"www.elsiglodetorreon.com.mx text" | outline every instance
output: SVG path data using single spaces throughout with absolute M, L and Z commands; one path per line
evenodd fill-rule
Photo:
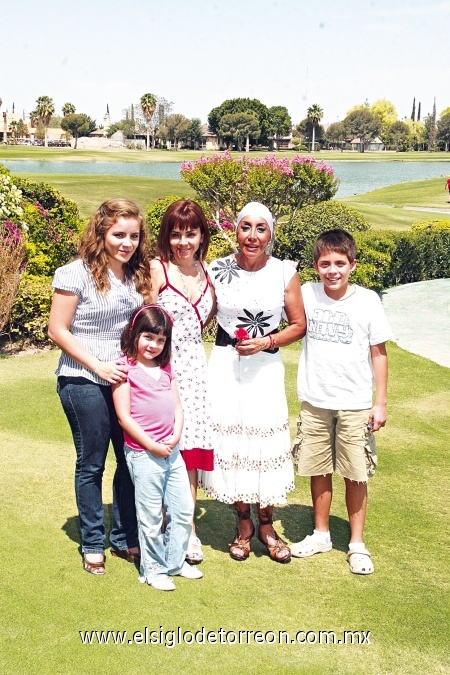
M 342 645 L 371 645 L 371 631 L 344 631 L 340 634 L 333 631 L 308 631 L 300 630 L 294 633 L 282 630 L 276 631 L 228 630 L 221 628 L 214 630 L 209 630 L 203 627 L 197 630 L 185 630 L 178 626 L 175 630 L 167 630 L 161 625 L 158 629 L 152 629 L 148 627 L 133 632 L 108 630 L 104 631 L 95 630 L 87 631 L 79 631 L 81 642 L 86 645 L 132 645 L 136 644 L 147 645 L 162 645 L 168 648 L 172 648 L 178 645 L 203 644 L 234 645 L 264 644 L 284 645 L 309 645 L 313 644 Z

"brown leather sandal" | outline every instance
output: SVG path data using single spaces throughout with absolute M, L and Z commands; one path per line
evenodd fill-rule
M 276 543 L 272 545 L 264 541 L 261 536 L 260 531 L 260 526 L 258 530 L 258 538 L 261 542 L 267 549 L 269 553 L 270 558 L 275 561 L 283 564 L 289 562 L 291 558 L 291 553 L 290 549 L 279 537 L 276 531 L 274 529 L 274 534 L 276 539 Z M 289 555 L 285 555 L 285 551 L 287 551 Z
M 267 548 L 270 558 L 275 561 L 283 564 L 289 562 L 291 558 L 291 552 L 289 547 L 280 538 L 274 529 L 274 537 L 276 540 L 275 544 L 269 544 L 265 541 L 263 539 L 261 535 L 261 526 L 273 524 L 273 519 L 272 512 L 266 509 L 262 509 L 258 506 L 259 525 L 258 530 L 258 538 L 263 545 Z M 285 554 L 287 550 L 288 555 Z
M 86 555 L 91 555 L 83 553 L 83 569 L 87 572 L 96 576 L 105 575 L 105 562 L 106 558 L 103 554 L 103 561 L 97 562 L 91 562 L 86 559 Z
M 238 561 L 246 560 L 249 556 L 251 548 L 250 546 L 250 542 L 255 533 L 255 528 L 252 522 L 252 531 L 249 538 L 242 538 L 239 534 L 239 528 L 236 529 L 235 538 L 229 548 L 229 553 L 231 558 Z M 250 520 L 251 518 L 250 508 L 242 512 L 239 508 L 235 507 L 238 517 L 238 521 L 243 520 Z
M 127 549 L 121 550 L 115 550 L 111 549 L 111 556 L 123 559 L 130 563 L 136 564 L 140 565 L 140 552 L 133 552 Z

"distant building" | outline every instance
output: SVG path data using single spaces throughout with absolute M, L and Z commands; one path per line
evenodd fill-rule
M 219 150 L 220 146 L 220 140 L 217 134 L 216 134 L 210 130 L 207 124 L 201 126 L 202 137 L 200 149 L 205 150 Z
M 364 151 L 380 151 L 384 150 L 384 145 L 380 138 L 376 136 L 376 138 L 372 140 L 368 140 L 364 142 Z M 354 138 L 350 143 L 352 150 L 357 151 L 361 151 L 361 138 Z

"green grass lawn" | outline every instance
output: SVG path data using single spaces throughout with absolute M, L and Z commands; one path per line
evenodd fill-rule
M 178 151 L 158 150 L 152 150 L 148 152 L 143 150 L 89 150 L 66 148 L 49 148 L 19 145 L 15 146 L 0 145 L 0 161 L 8 159 L 28 159 L 42 161 L 118 161 L 141 162 L 175 162 L 198 159 L 201 155 L 212 156 L 215 151 L 202 151 L 182 150 Z M 300 152 L 301 155 L 315 154 L 317 158 L 332 162 L 343 161 L 450 161 L 450 154 L 443 152 L 417 152 L 397 153 L 393 151 L 383 152 L 366 152 L 362 153 L 349 150 L 342 152 L 321 150 L 314 153 Z M 291 150 L 286 150 L 275 153 L 279 156 L 292 156 L 297 153 Z M 260 156 L 265 155 L 267 151 L 250 152 L 251 156 Z M 244 153 L 232 152 L 232 156 L 240 156 Z
M 397 230 L 409 228 L 414 222 L 433 219 L 450 219 L 449 193 L 444 191 L 444 182 L 441 177 L 419 181 L 402 183 L 379 189 L 360 195 L 345 198 L 338 200 L 354 208 L 367 218 L 373 228 Z M 437 212 L 432 209 L 447 211 L 447 213 Z M 430 209 L 423 212 L 419 209 Z
M 343 481 L 336 480 L 331 525 L 334 547 L 331 553 L 282 565 L 271 562 L 256 537 L 252 542 L 253 554 L 242 564 L 229 559 L 227 551 L 236 523 L 231 508 L 199 496 L 197 524 L 205 549 L 204 578 L 199 581 L 178 580 L 176 593 L 162 593 L 137 583 L 137 569 L 108 555 L 106 576 L 98 579 L 82 571 L 73 487 L 74 453 L 68 427 L 55 392 L 56 351 L 0 360 L 1 526 L 3 548 L 0 590 L 2 601 L 0 666 L 3 673 L 151 673 L 193 671 L 220 673 L 292 673 L 319 674 L 449 673 L 448 629 L 449 583 L 448 565 L 449 473 L 448 449 L 450 393 L 450 370 L 390 345 L 390 397 L 388 426 L 378 434 L 379 471 L 371 482 L 366 542 L 372 553 L 377 572 L 369 578 L 350 575 L 345 557 L 349 532 L 343 500 Z M 116 630 L 143 631 L 146 626 L 151 630 L 218 631 L 289 631 L 292 638 L 297 631 L 334 631 L 340 639 L 344 631 L 370 631 L 370 645 L 256 644 L 248 645 L 186 644 L 169 648 L 158 644 L 81 645 L 79 630 Z M 277 530 L 290 542 L 297 541 L 311 530 L 311 512 L 308 479 L 300 478 L 287 506 L 275 510 Z M 291 428 L 294 432 L 298 405 L 294 395 L 298 347 L 284 348 Z M 110 458 L 105 478 L 104 497 L 110 517 L 112 466 Z
M 34 182 L 43 182 L 52 185 L 65 196 L 75 201 L 78 206 L 81 217 L 86 218 L 90 217 L 102 202 L 108 199 L 118 197 L 125 197 L 136 202 L 145 213 L 147 207 L 158 198 L 171 194 L 195 198 L 195 191 L 183 181 L 148 177 L 100 175 L 52 174 L 28 174 L 22 173 L 14 175 L 32 180 Z

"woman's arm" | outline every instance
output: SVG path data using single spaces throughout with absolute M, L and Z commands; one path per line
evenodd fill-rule
M 150 263 L 151 289 L 149 296 L 145 298 L 145 304 L 155 304 L 161 289 L 165 284 L 165 278 L 163 268 L 161 262 L 157 259 L 153 259 Z
M 79 300 L 79 296 L 71 292 L 59 289 L 55 289 L 51 306 L 48 330 L 49 337 L 62 351 L 79 364 L 109 383 L 119 382 L 126 377 L 126 366 L 118 362 L 101 362 L 87 350 L 71 332 L 70 328 Z
M 271 337 L 275 340 L 274 346 L 281 347 L 288 345 L 298 340 L 304 336 L 306 332 L 306 318 L 298 275 L 294 274 L 285 289 L 285 311 L 288 319 L 289 325 L 285 328 Z M 268 335 L 263 337 L 254 338 L 240 342 L 236 345 L 236 349 L 240 355 L 251 355 L 263 350 L 271 348 L 271 341 Z
M 168 457 L 171 453 L 173 448 L 164 442 L 158 443 L 152 440 L 137 422 L 132 418 L 130 410 L 130 383 L 128 381 L 112 385 L 112 393 L 114 405 L 120 425 L 127 434 L 139 445 L 149 451 L 156 457 Z
M 213 302 L 211 311 L 208 316 L 205 322 L 204 327 L 206 327 L 210 322 L 216 314 L 217 310 L 217 304 L 215 291 L 214 287 L 210 281 L 208 274 L 206 272 L 206 278 L 208 282 Z

